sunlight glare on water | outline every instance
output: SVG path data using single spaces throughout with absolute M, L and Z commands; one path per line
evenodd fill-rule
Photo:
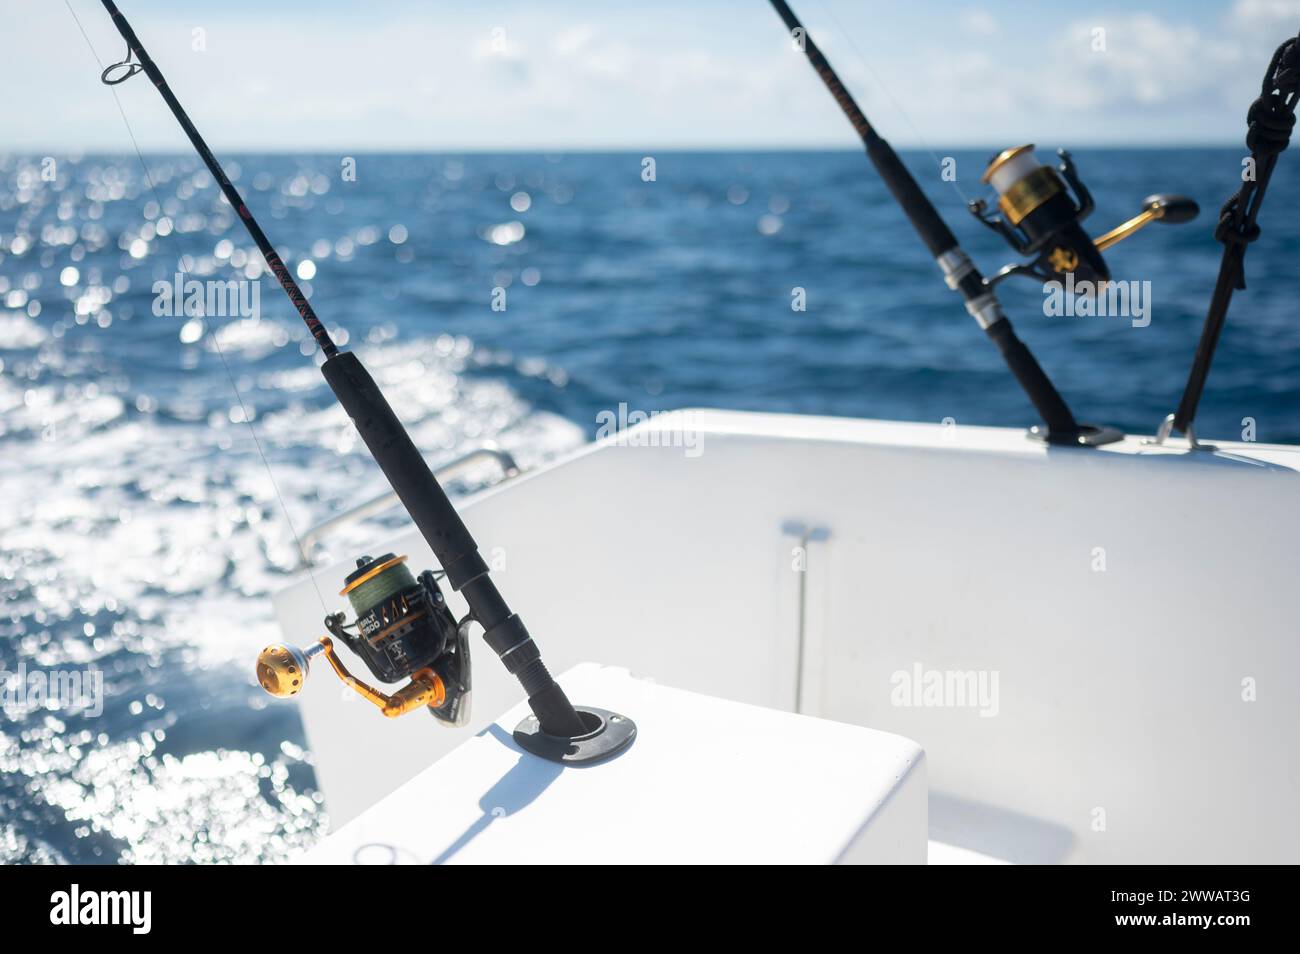
M 0 723 L 0 861 L 280 861 L 321 836 L 325 817 L 295 706 L 267 698 L 251 679 L 255 651 L 278 637 L 269 597 L 297 576 L 295 534 L 384 490 L 383 480 L 320 376 L 317 348 L 208 174 L 194 157 L 148 156 L 155 196 L 133 156 L 0 156 L 0 670 L 89 668 L 103 673 L 103 711 L 7 707 Z M 655 182 L 642 180 L 641 155 L 363 155 L 345 180 L 337 156 L 226 156 L 227 168 L 336 340 L 359 353 L 433 464 L 493 441 L 512 451 L 526 468 L 572 449 L 593 433 L 601 410 L 700 407 L 1024 426 L 1034 415 L 997 354 L 981 337 L 859 152 L 665 154 Z M 1196 225 L 1149 229 L 1107 255 L 1116 277 L 1153 280 L 1151 326 L 1044 316 L 1040 288 L 1007 281 L 1003 303 L 1081 418 L 1148 434 L 1177 401 L 1218 265 L 1212 212 L 1240 183 L 1236 149 L 1074 152 L 1097 199 L 1097 230 L 1130 217 L 1147 193 L 1189 193 L 1204 210 Z M 1250 288 L 1235 301 L 1202 405 L 1198 433 L 1235 439 L 1250 416 L 1262 441 L 1300 442 L 1300 322 L 1296 322 L 1294 251 L 1300 236 L 1300 151 L 1284 153 L 1247 267 Z M 1011 258 L 1009 248 L 975 223 L 924 156 L 907 161 L 986 274 Z M 364 521 L 325 543 L 333 559 L 354 557 L 405 522 L 399 511 Z M 987 154 L 954 152 L 963 190 L 976 195 Z M 205 282 L 198 312 L 186 307 L 186 280 Z M 252 423 L 275 476 L 273 483 L 248 431 Z M 795 288 L 806 291 L 806 311 L 791 310 Z
M 297 573 L 297 545 L 276 497 L 277 484 L 298 531 L 382 490 L 382 479 L 313 365 L 310 337 L 274 283 L 263 283 L 257 308 L 223 314 L 159 313 L 157 284 L 177 277 L 258 280 L 264 273 L 257 252 L 193 160 L 152 159 L 159 203 L 128 159 L 62 159 L 54 182 L 42 181 L 37 160 L 0 159 L 0 495 L 0 670 L 100 672 L 103 682 L 102 710 L 7 706 L 0 728 L 0 862 L 247 862 L 284 860 L 321 837 L 325 819 L 295 708 L 266 698 L 250 678 L 255 649 L 278 638 L 268 597 Z M 328 275 L 349 326 L 331 325 L 336 341 L 358 349 L 432 461 L 449 459 L 491 440 L 512 448 L 526 465 L 581 442 L 580 429 L 529 405 L 500 377 L 474 373 L 480 367 L 508 368 L 514 360 L 440 331 L 432 316 L 404 332 L 371 300 L 370 279 L 394 265 L 407 228 L 392 220 L 358 220 L 316 207 L 330 187 L 322 173 L 280 171 L 253 183 L 274 218 L 314 211 L 322 217 L 281 250 L 304 282 L 345 259 L 355 275 Z M 358 547 L 401 522 L 398 513 L 357 525 L 331 546 Z M 254 421 L 274 474 L 273 484 L 244 423 Z M 233 369 L 237 396 L 219 356 Z

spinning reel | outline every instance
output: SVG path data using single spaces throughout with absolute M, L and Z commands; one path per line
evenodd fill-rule
M 415 578 L 405 563 L 408 557 L 388 553 L 376 559 L 362 556 L 339 594 L 347 596 L 357 617 L 349 624 L 344 613 L 328 615 L 323 622 L 327 631 L 361 658 L 378 682 L 392 683 L 409 678 L 410 682 L 389 696 L 351 676 L 336 653 L 329 635 L 303 650 L 279 644 L 266 647 L 259 656 L 255 675 L 266 692 L 278 697 L 290 697 L 301 691 L 313 657 L 322 654 L 341 680 L 391 719 L 424 706 L 442 724 L 459 727 L 468 723 L 471 697 L 471 666 L 467 632 L 470 618 L 458 624 L 448 607 L 433 572 L 427 570 Z
M 1187 197 L 1161 194 L 1146 197 L 1141 213 L 1095 239 L 1089 238 L 1080 224 L 1094 209 L 1093 199 L 1079 177 L 1068 151 L 1057 150 L 1062 163 L 1057 169 L 1038 163 L 1031 144 L 1004 150 L 991 161 L 980 179 L 997 191 L 999 215 L 989 212 L 984 199 L 971 200 L 968 210 L 986 226 L 999 234 L 1020 255 L 1034 256 L 1032 263 L 1010 263 L 986 281 L 991 286 L 1011 275 L 1021 275 L 1043 281 L 1061 281 L 1071 276 L 1071 285 L 1095 288 L 1110 280 L 1110 273 L 1101 253 L 1155 220 L 1178 225 L 1191 220 L 1200 212 L 1196 202 Z

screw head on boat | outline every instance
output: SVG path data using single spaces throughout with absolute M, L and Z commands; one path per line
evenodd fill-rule
M 255 669 L 258 682 L 266 692 L 276 697 L 285 698 L 298 694 L 305 683 L 309 667 L 307 657 L 296 647 L 280 644 L 273 644 L 263 649 L 259 655 Z

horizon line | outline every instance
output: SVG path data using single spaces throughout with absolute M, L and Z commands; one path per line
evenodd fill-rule
M 506 148 L 475 146 L 418 147 L 404 146 L 352 148 L 316 146 L 305 149 L 282 146 L 258 147 L 222 147 L 221 155 L 301 156 L 306 155 L 599 155 L 710 154 L 746 153 L 863 153 L 861 146 L 732 144 L 728 145 L 701 145 L 642 148 L 627 146 L 514 146 Z M 1104 150 L 1149 151 L 1246 149 L 1244 141 L 1194 141 L 1161 143 L 1115 141 L 1069 146 L 1071 151 Z M 0 159 L 46 155 L 79 156 L 134 156 L 135 150 L 121 147 L 44 149 L 23 147 L 0 150 Z M 919 145 L 894 146 L 899 152 L 934 153 L 943 150 L 966 152 L 1000 151 L 1006 148 L 1005 144 L 974 144 Z M 179 146 L 175 149 L 140 149 L 143 156 L 171 157 L 195 155 L 192 150 Z

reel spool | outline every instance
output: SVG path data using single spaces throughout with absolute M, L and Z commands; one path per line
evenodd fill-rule
M 467 621 L 459 625 L 447 606 L 434 573 L 427 570 L 415 578 L 406 564 L 407 557 L 389 553 L 374 559 L 368 556 L 358 559 L 356 570 L 347 577 L 340 595 L 346 595 L 357 617 L 349 624 L 344 613 L 328 615 L 323 622 L 328 632 L 356 654 L 379 682 L 391 683 L 410 678 L 410 682 L 390 696 L 352 677 L 333 649 L 333 640 L 327 636 L 304 650 L 278 644 L 266 647 L 259 656 L 255 673 L 266 692 L 282 698 L 298 694 L 305 682 L 312 658 L 323 654 L 341 680 L 392 718 L 425 706 L 439 722 L 452 726 L 465 726 L 469 718 L 471 695 L 471 669 Z
M 983 224 L 999 234 L 1018 254 L 1035 256 L 1032 263 L 1012 263 L 986 281 L 990 286 L 1011 275 L 1021 275 L 1043 281 L 1062 281 L 1072 275 L 1074 288 L 1094 289 L 1110 280 L 1110 270 L 1100 253 L 1155 220 L 1175 224 L 1193 220 L 1200 209 L 1189 197 L 1161 194 L 1146 197 L 1140 214 L 1094 240 L 1085 233 L 1080 223 L 1094 210 L 1093 198 L 1079 177 L 1068 151 L 1057 150 L 1062 163 L 1056 169 L 1038 162 L 1032 143 L 1005 150 L 992 159 L 980 179 L 996 191 L 1000 215 L 988 212 L 985 199 L 972 200 L 968 210 Z

